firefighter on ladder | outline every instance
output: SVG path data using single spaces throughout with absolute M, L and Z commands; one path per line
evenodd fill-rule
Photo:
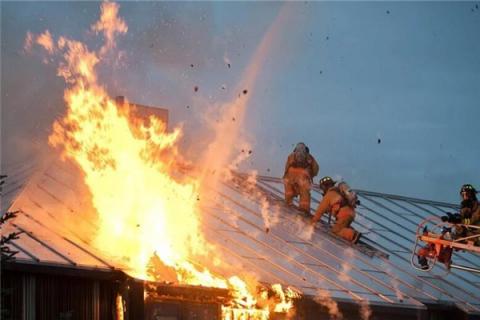
M 460 193 L 462 200 L 461 205 L 460 216 L 464 225 L 469 225 L 480 226 L 480 205 L 478 201 L 476 196 L 477 192 L 475 188 L 470 184 L 464 184 L 461 188 Z M 478 229 L 474 230 L 469 230 L 468 227 L 464 230 L 462 230 L 465 236 L 475 235 L 479 233 Z M 475 245 L 480 245 L 480 240 L 476 240 Z
M 441 220 L 455 224 L 459 223 L 460 225 L 455 226 L 453 234 L 451 232 L 450 228 L 446 228 L 440 239 L 450 240 L 478 234 L 477 230 L 473 231 L 462 225 L 473 225 L 480 226 L 480 206 L 476 196 L 477 190 L 470 184 L 465 184 L 460 188 L 461 204 L 460 214 L 448 214 Z M 428 270 L 429 266 L 427 258 L 433 258 L 437 256 L 438 261 L 445 263 L 448 268 L 451 262 L 452 248 L 447 247 L 443 247 L 436 253 L 435 243 L 428 244 L 417 252 L 418 262 L 423 270 Z M 479 240 L 476 240 L 476 245 L 480 245 Z
M 285 165 L 285 169 L 283 178 L 286 204 L 291 207 L 294 196 L 299 196 L 299 209 L 309 215 L 310 213 L 310 192 L 313 178 L 318 174 L 319 168 L 318 164 L 314 158 L 309 152 L 308 148 L 304 143 L 300 142 L 296 146 L 293 152 L 288 157 Z

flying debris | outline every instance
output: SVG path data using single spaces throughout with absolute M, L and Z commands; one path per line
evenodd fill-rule
M 9 176 L 5 175 L 0 175 L 0 192 L 2 191 L 2 187 L 5 183 L 6 180 L 5 179 Z

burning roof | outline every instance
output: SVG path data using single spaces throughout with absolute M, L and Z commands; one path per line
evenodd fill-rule
M 415 225 L 428 215 L 455 208 L 454 205 L 363 191 L 357 191 L 363 203 L 359 207 L 355 228 L 368 233 L 363 240 L 371 249 L 353 247 L 321 230 L 309 234 L 303 217 L 282 205 L 281 179 L 258 176 L 254 184 L 243 175 L 237 175 L 233 180 L 227 181 L 218 186 L 212 198 L 201 205 L 203 216 L 202 223 L 207 238 L 217 249 L 219 254 L 231 268 L 224 277 L 234 274 L 245 274 L 245 269 L 262 283 L 271 284 L 279 283 L 293 287 L 303 295 L 315 298 L 319 303 L 332 306 L 341 301 L 364 302 L 370 305 L 389 305 L 404 308 L 423 309 L 425 304 L 453 304 L 468 313 L 477 314 L 480 309 L 480 298 L 478 294 L 479 276 L 459 271 L 452 271 L 447 277 L 441 269 L 425 275 L 410 268 L 409 261 L 414 238 Z M 79 233 L 84 227 L 96 233 L 98 227 L 82 215 L 81 187 L 76 183 L 74 166 L 57 161 L 48 168 L 19 195 L 11 210 L 22 210 L 18 217 L 4 228 L 4 232 L 25 231 L 19 240 L 15 241 L 15 249 L 20 251 L 17 263 L 25 263 L 106 270 L 126 268 L 105 258 L 103 254 L 89 244 L 89 234 Z M 474 264 L 479 264 L 479 257 L 464 252 L 458 259 L 465 259 Z M 319 192 L 315 188 L 313 206 L 319 200 Z M 219 275 L 226 270 L 211 268 L 212 273 Z M 265 220 L 266 213 L 270 220 Z

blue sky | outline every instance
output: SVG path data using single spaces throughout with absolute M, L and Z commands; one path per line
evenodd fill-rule
M 244 129 L 253 143 L 253 154 L 241 169 L 257 169 L 260 174 L 280 176 L 286 157 L 296 142 L 305 141 L 320 164 L 320 174 L 344 178 L 355 188 L 458 203 L 458 188 L 466 181 L 480 188 L 479 162 L 480 148 L 478 133 L 480 126 L 480 11 L 478 2 L 298 2 L 288 4 L 288 19 L 275 39 L 262 66 L 254 88 L 247 88 L 250 96 Z M 211 107 L 232 99 L 237 93 L 233 92 L 257 47 L 283 4 L 277 2 L 120 2 L 120 13 L 129 27 L 128 34 L 119 39 L 119 48 L 127 53 L 123 67 L 114 69 L 102 68 L 101 79 L 112 96 L 120 94 L 135 102 L 166 107 L 170 110 L 170 127 L 183 122 L 185 132 L 182 148 L 194 159 L 194 150 L 203 146 L 196 133 L 205 129 L 203 118 Z M 39 33 L 47 29 L 56 37 L 64 35 L 98 46 L 98 42 L 86 31 L 99 17 L 99 4 L 94 2 L 2 2 L 1 94 L 2 98 L 2 161 L 12 162 L 12 154 L 27 149 L 30 138 L 46 135 L 54 118 L 63 113 L 63 81 L 55 75 L 55 64 L 42 65 L 40 53 L 29 55 L 21 52 L 27 31 Z

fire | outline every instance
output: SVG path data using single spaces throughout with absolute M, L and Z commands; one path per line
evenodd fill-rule
M 274 284 L 273 286 L 272 284 L 272 289 L 276 294 L 276 295 L 280 300 L 280 302 L 275 305 L 274 311 L 277 312 L 287 312 L 293 308 L 293 303 L 294 299 L 296 299 L 300 298 L 300 294 L 291 288 L 287 286 L 286 290 L 283 290 L 281 285 L 279 284 Z
M 197 186 L 195 182 L 179 183 L 169 176 L 165 163 L 154 157 L 159 154 L 166 153 L 175 154 L 176 150 L 174 144 L 180 134 L 178 130 L 170 134 L 164 132 L 164 124 L 158 121 L 151 121 L 151 127 L 140 127 L 136 135 L 131 131 L 128 118 L 120 113 L 117 107 L 100 88 L 77 87 L 66 91 L 65 95 L 69 109 L 65 118 L 54 123 L 54 131 L 50 138 L 50 143 L 54 146 L 62 146 L 65 156 L 73 159 L 81 168 L 85 176 L 85 182 L 91 191 L 93 204 L 99 214 L 98 231 L 95 241 L 96 247 L 119 256 L 135 276 L 145 278 L 145 266 L 154 251 L 166 265 L 173 266 L 183 261 L 192 254 L 201 252 L 205 246 L 199 231 L 199 221 L 195 206 Z
M 118 4 L 102 3 L 102 15 L 99 21 L 91 27 L 93 31 L 104 33 L 105 43 L 98 52 L 90 51 L 86 45 L 61 36 L 56 43 L 48 31 L 36 38 L 35 43 L 44 47 L 48 54 L 61 54 L 62 60 L 58 69 L 58 75 L 63 77 L 68 85 L 64 96 L 67 107 L 66 115 L 55 122 L 49 140 L 50 145 L 61 149 L 63 157 L 73 160 L 80 168 L 92 197 L 91 201 L 98 214 L 97 228 L 93 245 L 119 264 L 132 276 L 144 279 L 152 279 L 147 270 L 153 255 L 158 257 L 162 264 L 174 271 L 177 283 L 231 289 L 235 305 L 223 308 L 224 319 L 238 319 L 247 315 L 251 319 L 269 319 L 269 303 L 259 308 L 258 299 L 244 280 L 236 276 L 226 279 L 213 274 L 209 270 L 200 268 L 192 263 L 195 256 L 213 254 L 212 246 L 207 243 L 200 231 L 201 222 L 197 199 L 201 181 L 175 175 L 175 165 L 180 158 L 177 144 L 182 135 L 181 128 L 168 133 L 163 122 L 152 116 L 147 123 L 133 117 L 127 103 L 121 108 L 110 98 L 105 90 L 97 81 L 96 66 L 109 51 L 116 47 L 115 37 L 128 31 L 126 23 L 118 16 Z M 284 311 L 292 307 L 293 291 L 283 291 L 280 286 L 274 286 L 273 290 L 279 298 L 273 304 L 276 311 Z M 27 33 L 26 45 L 31 46 L 34 35 Z
M 37 43 L 44 47 L 50 54 L 53 53 L 53 44 L 51 35 L 49 31 L 47 29 L 47 31 L 39 36 L 37 40 Z

